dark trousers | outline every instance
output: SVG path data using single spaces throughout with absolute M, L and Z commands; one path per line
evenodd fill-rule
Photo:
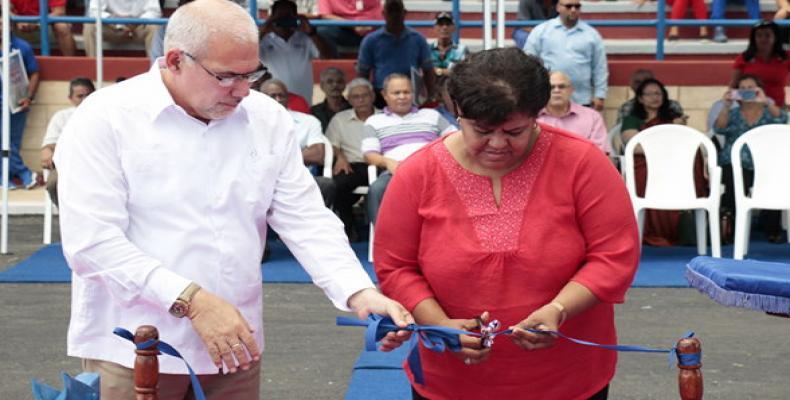
M 317 33 L 324 41 L 328 45 L 330 53 L 327 57 L 334 58 L 340 58 L 338 47 L 342 47 L 347 51 L 357 51 L 361 42 L 362 38 L 353 28 L 349 27 L 327 26 L 318 26 L 316 29 Z
M 725 192 L 722 196 L 720 206 L 723 213 L 726 212 L 734 213 L 736 209 L 735 198 L 734 178 L 732 164 L 722 166 L 722 180 L 725 186 Z M 760 210 L 759 220 L 759 224 L 764 232 L 770 236 L 780 235 L 782 231 L 781 222 L 781 211 L 777 210 Z M 743 175 L 744 187 L 747 193 L 753 184 L 754 174 L 753 170 L 743 169 Z
M 21 157 L 20 152 L 24 131 L 28 114 L 28 111 L 23 111 L 10 115 L 10 143 L 9 147 L 10 151 L 9 160 L 9 180 L 15 177 L 22 178 L 22 175 L 26 173 L 29 175 L 30 171 L 24 163 Z M 0 166 L 0 172 L 2 172 L 2 166 Z
M 608 392 L 609 384 L 600 391 L 587 400 L 608 400 Z M 412 387 L 412 400 L 429 400 L 418 393 Z
M 368 185 L 367 164 L 363 163 L 350 163 L 353 173 L 349 174 L 343 172 L 333 177 L 335 184 L 335 209 L 344 225 L 347 234 L 350 234 L 354 227 L 352 206 L 359 200 L 359 196 L 352 192 L 358 187 Z

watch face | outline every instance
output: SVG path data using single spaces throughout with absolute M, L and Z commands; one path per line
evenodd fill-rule
M 188 310 L 188 305 L 184 302 L 181 300 L 177 300 L 171 307 L 169 311 L 174 316 L 180 318 L 184 317 L 187 314 Z

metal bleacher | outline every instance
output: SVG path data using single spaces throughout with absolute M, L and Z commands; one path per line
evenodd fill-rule
M 609 1 L 583 1 L 583 19 L 597 28 L 604 38 L 608 55 L 616 56 L 653 56 L 659 60 L 668 56 L 735 55 L 745 48 L 748 28 L 754 21 L 746 20 L 743 6 L 729 6 L 726 21 L 671 20 L 667 19 L 670 7 L 666 6 L 665 18 L 658 18 L 657 13 L 663 2 L 650 2 L 641 7 L 628 0 Z M 459 34 L 459 41 L 474 51 L 483 49 L 482 28 L 483 1 L 479 0 L 456 0 L 452 1 L 434 0 L 405 0 L 408 24 L 422 33 L 430 40 L 434 37 L 432 29 L 434 15 L 440 11 L 451 11 L 457 6 Z M 728 32 L 730 39 L 726 44 L 699 40 L 694 33 L 700 24 L 733 26 Z M 507 28 L 505 45 L 515 44 L 510 38 L 513 30 L 520 26 L 534 26 L 542 21 L 518 21 L 516 17 L 518 0 L 506 0 L 505 7 Z M 681 25 L 681 41 L 665 42 L 663 29 L 672 25 Z M 106 50 L 129 54 L 142 53 L 142 48 L 134 45 L 113 45 Z M 249 0 L 251 9 L 257 9 L 261 23 L 265 19 L 269 1 Z M 776 3 L 771 0 L 761 0 L 760 6 L 764 18 L 771 18 L 776 9 Z M 299 11 L 315 16 L 316 0 L 302 0 L 297 2 L 303 8 Z M 66 20 L 73 23 L 87 22 L 87 18 L 75 15 L 63 17 L 47 17 L 48 22 Z M 353 22 L 313 19 L 313 25 L 332 25 L 355 24 Z M 177 5 L 177 0 L 166 0 L 164 15 L 168 15 Z M 11 17 L 16 21 L 27 21 L 44 22 L 37 17 Z M 42 41 L 41 53 L 45 55 L 49 53 L 49 42 Z M 364 25 L 381 25 L 383 21 L 357 21 Z M 77 47 L 82 49 L 82 35 L 76 32 Z M 166 19 L 157 19 L 146 23 L 163 24 Z M 118 19 L 109 19 L 104 23 L 120 23 Z M 123 19 L 124 23 L 135 19 Z

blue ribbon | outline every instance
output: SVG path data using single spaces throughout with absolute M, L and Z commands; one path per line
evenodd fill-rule
M 424 380 L 417 343 L 422 342 L 423 346 L 433 351 L 442 352 L 448 349 L 456 353 L 461 350 L 460 335 L 466 335 L 480 337 L 482 333 L 440 326 L 410 324 L 405 327 L 398 327 L 391 318 L 372 314 L 365 321 L 350 317 L 339 316 L 336 320 L 337 326 L 367 326 L 365 337 L 365 350 L 370 351 L 377 351 L 376 342 L 380 341 L 387 333 L 402 330 L 416 333 L 417 341 L 413 336 L 409 343 L 410 347 L 407 361 L 416 383 L 424 384 Z M 570 337 L 558 331 L 527 329 L 529 332 L 541 334 L 553 334 L 577 344 L 615 351 L 626 352 L 668 353 L 670 367 L 674 358 L 678 359 L 678 365 L 685 366 L 698 365 L 701 360 L 701 353 L 687 354 L 679 354 L 674 346 L 669 349 L 662 349 L 631 345 L 616 345 L 600 344 Z M 512 334 L 511 328 L 490 333 L 492 337 Z M 680 338 L 689 338 L 693 336 L 694 332 L 688 331 Z
M 189 364 L 177 350 L 165 342 L 154 339 L 150 339 L 135 345 L 138 350 L 144 350 L 154 345 L 159 352 L 181 359 L 184 363 L 189 371 L 190 379 L 194 394 L 196 400 L 206 400 L 205 396 L 197 376 Z M 131 342 L 134 343 L 134 335 L 129 331 L 119 327 L 116 327 L 113 331 L 114 334 Z

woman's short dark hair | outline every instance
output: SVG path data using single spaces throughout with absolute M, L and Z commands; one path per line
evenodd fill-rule
M 512 113 L 520 112 L 534 118 L 547 103 L 550 95 L 549 73 L 538 58 L 526 54 L 518 48 L 511 47 L 487 50 L 476 53 L 453 67 L 448 86 L 449 94 L 456 108 L 456 114 L 462 117 L 478 121 L 485 125 L 493 126 L 502 124 Z
M 783 35 L 781 29 L 774 21 L 762 20 L 752 27 L 750 33 L 748 47 L 742 54 L 743 59 L 747 62 L 753 60 L 757 53 L 756 33 L 761 30 L 771 30 L 774 35 L 774 41 L 771 53 L 771 58 L 778 58 L 784 61 L 787 57 L 787 54 L 783 48 Z
M 659 107 L 657 114 L 658 119 L 665 122 L 671 121 L 680 116 L 671 109 L 668 93 L 664 85 L 657 79 L 652 78 L 644 80 L 637 88 L 636 93 L 636 100 L 631 114 L 643 120 L 647 120 L 647 112 L 639 99 L 643 94 L 648 85 L 656 85 L 659 87 L 662 94 L 662 103 Z
M 749 74 L 743 74 L 738 77 L 734 84 L 736 89 L 739 87 L 740 83 L 746 80 L 750 80 L 754 81 L 759 88 L 764 89 L 764 87 L 763 83 L 761 79 L 755 75 Z

